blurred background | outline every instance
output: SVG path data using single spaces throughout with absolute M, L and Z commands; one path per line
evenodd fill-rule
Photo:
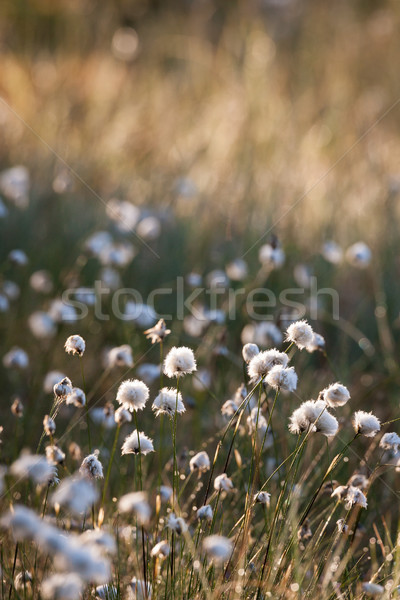
M 89 385 L 97 379 L 103 348 L 125 343 L 132 345 L 135 359 L 158 362 L 158 348 L 151 348 L 141 332 L 157 320 L 151 312 L 145 320 L 99 322 L 92 313 L 80 323 L 58 303 L 64 289 L 73 287 L 87 292 L 99 278 L 110 288 L 135 287 L 145 296 L 155 287 L 176 286 L 176 276 L 186 277 L 188 292 L 205 277 L 209 285 L 218 270 L 227 276 L 226 286 L 267 285 L 277 294 L 288 287 L 301 286 L 304 305 L 309 308 L 310 275 L 316 275 L 319 287 L 332 287 L 340 294 L 340 320 L 334 323 L 323 305 L 315 329 L 326 336 L 330 354 L 338 365 L 334 375 L 320 356 L 301 359 L 311 375 L 319 366 L 321 383 L 334 377 L 361 387 L 359 393 L 386 402 L 397 384 L 399 301 L 400 81 L 398 75 L 400 4 L 395 0 L 335 0 L 182 1 L 2 0 L 0 8 L 0 190 L 2 289 L 1 356 L 17 345 L 27 352 L 31 363 L 26 376 L 2 366 L 4 419 L 9 419 L 10 397 L 17 391 L 34 414 L 39 402 L 50 403 L 42 388 L 44 374 L 54 368 L 80 377 L 79 366 L 63 354 L 63 342 L 70 333 L 81 333 L 88 341 L 87 374 Z M 181 342 L 194 347 L 208 376 L 196 402 L 203 402 L 208 384 L 223 402 L 241 381 L 242 372 L 237 362 L 248 316 L 241 309 L 233 322 L 226 323 L 223 303 L 219 314 L 208 315 L 205 329 L 188 320 L 171 326 L 170 344 Z M 285 268 L 260 270 L 260 247 L 268 243 L 285 250 Z M 341 260 L 347 249 L 360 240 L 369 247 L 359 257 Z M 157 299 L 156 313 L 175 312 L 174 298 Z M 279 305 L 267 313 L 281 330 L 284 326 Z M 228 348 L 237 358 L 229 362 L 224 353 L 211 357 L 215 349 Z M 101 402 L 116 395 L 106 381 Z M 301 393 L 307 394 L 316 383 L 311 377 Z M 228 378 L 211 379 L 221 367 Z M 21 249 L 26 257 L 9 254 Z

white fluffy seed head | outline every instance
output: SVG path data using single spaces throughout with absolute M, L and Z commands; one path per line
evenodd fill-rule
M 141 454 L 146 455 L 149 453 L 154 451 L 153 441 L 142 432 L 139 432 L 135 429 L 125 440 L 122 446 L 122 455 L 131 454 Z
M 313 337 L 311 341 L 306 347 L 307 352 L 311 353 L 317 351 L 321 351 L 322 353 L 325 349 L 326 344 L 325 340 L 323 336 L 317 333 L 313 332 Z
M 191 458 L 190 463 L 190 468 L 191 472 L 197 471 L 198 472 L 207 472 L 210 468 L 210 460 L 208 455 L 205 451 L 201 451 Z
M 380 430 L 380 421 L 372 412 L 368 413 L 363 411 L 358 411 L 354 413 L 353 420 L 353 425 L 356 433 L 363 435 L 367 437 L 374 437 Z
M 199 520 L 206 520 L 211 521 L 213 518 L 213 510 L 211 506 L 212 505 L 204 505 L 198 509 L 196 515 Z
M 84 392 L 81 388 L 74 387 L 72 390 L 71 394 L 69 394 L 66 398 L 66 404 L 69 405 L 73 405 L 78 408 L 81 408 L 85 406 L 86 402 L 86 397 Z
M 259 503 L 265 505 L 269 508 L 270 502 L 271 494 L 264 491 L 260 491 L 254 495 L 254 502 Z
M 170 553 L 170 547 L 167 540 L 163 540 L 158 543 L 153 547 L 151 551 L 151 555 L 152 557 L 156 557 L 162 560 L 163 559 L 167 558 Z
M 287 365 L 289 360 L 287 354 L 280 352 L 276 349 L 272 349 L 261 352 L 252 358 L 248 365 L 248 373 L 251 380 L 256 381 L 265 376 L 275 366 L 279 365 L 285 368 Z
M 121 426 L 132 421 L 132 414 L 122 406 L 121 406 L 115 411 L 114 415 L 114 419 L 116 423 L 120 426 Z
M 108 366 L 112 368 L 117 367 L 133 367 L 134 361 L 133 363 L 132 348 L 128 345 L 124 345 L 117 347 L 113 348 L 108 352 L 107 359 Z
M 149 390 L 146 384 L 139 380 L 135 379 L 136 380 L 127 380 L 121 383 L 118 390 L 116 399 L 119 404 L 131 412 L 141 410 L 144 408 L 149 396 Z
M 188 527 L 186 523 L 182 517 L 176 517 L 175 513 L 170 513 L 168 517 L 166 527 L 171 530 L 180 535 L 184 533 L 188 530 Z
M 221 491 L 228 492 L 232 491 L 234 487 L 232 482 L 230 478 L 225 474 L 227 473 L 223 473 L 215 478 L 214 483 L 214 489 L 217 491 Z
M 242 355 L 245 362 L 248 363 L 257 355 L 260 351 L 257 345 L 253 343 L 248 343 L 243 346 L 242 351 Z
M 167 377 L 172 378 L 180 377 L 193 372 L 197 370 L 196 362 L 193 351 L 187 347 L 172 347 L 164 361 L 164 372 Z
M 325 402 L 321 400 L 315 401 L 311 400 L 303 403 L 299 408 L 295 410 L 290 418 L 289 430 L 291 433 L 298 434 L 309 430 L 321 433 L 328 437 L 333 436 L 337 433 L 339 425 L 337 419 L 327 411 Z
M 342 406 L 346 404 L 350 398 L 350 394 L 347 388 L 343 385 L 339 383 L 334 383 L 328 387 L 323 390 L 320 394 L 320 398 L 324 400 L 329 407 L 334 408 Z
M 382 449 L 387 450 L 392 450 L 395 452 L 397 452 L 400 445 L 400 438 L 397 433 L 393 432 L 389 432 L 389 433 L 384 434 L 381 439 L 379 445 Z
M 47 436 L 53 436 L 56 430 L 56 425 L 54 419 L 52 419 L 49 415 L 45 415 L 43 422 L 44 431 Z
M 364 242 L 360 241 L 355 243 L 346 250 L 346 260 L 353 266 L 362 269 L 368 267 L 371 261 L 372 254 L 370 249 Z
M 144 492 L 134 492 L 123 495 L 119 500 L 118 505 L 119 510 L 123 513 L 131 513 L 135 514 L 138 520 L 141 525 L 145 525 L 149 522 L 151 514 L 151 509 L 147 499 L 147 494 Z
M 29 358 L 26 352 L 22 349 L 18 347 L 13 347 L 3 358 L 3 365 L 7 368 L 12 368 L 19 369 L 23 370 L 28 368 L 29 364 Z
M 81 356 L 83 355 L 86 347 L 85 341 L 80 335 L 74 334 L 76 335 L 69 336 L 66 341 L 64 346 L 66 353 Z
M 68 478 L 64 478 L 51 497 L 51 503 L 54 505 L 58 505 L 78 516 L 86 512 L 98 498 L 98 492 L 92 480 L 85 477 L 79 477 L 73 476 Z
M 300 350 L 307 347 L 308 345 L 312 343 L 314 333 L 311 327 L 306 320 L 299 320 L 292 324 L 287 328 L 286 335 L 286 341 L 294 343 Z
M 153 403 L 152 408 L 156 415 L 166 414 L 172 417 L 176 414 L 174 413 L 181 414 L 186 410 L 183 402 L 181 393 L 175 388 L 166 388 L 161 389 L 159 393 L 155 399 Z
M 53 387 L 53 391 L 55 396 L 60 399 L 66 399 L 72 392 L 72 384 L 71 380 L 67 377 L 64 377 L 61 381 L 57 382 Z
M 362 584 L 362 588 L 365 593 L 370 596 L 377 596 L 381 595 L 385 592 L 385 588 L 381 585 L 369 582 L 366 582 Z
M 275 389 L 280 389 L 284 391 L 292 392 L 296 390 L 298 378 L 294 368 L 292 367 L 285 368 L 280 365 L 275 365 L 268 373 L 265 380 L 268 385 Z
M 83 590 L 84 584 L 80 577 L 74 573 L 64 573 L 62 574 L 55 574 L 42 581 L 40 590 L 42 598 L 46 600 L 75 600 L 81 597 L 81 593 Z
M 102 463 L 99 461 L 98 456 L 99 453 L 97 449 L 93 454 L 91 454 L 84 458 L 84 459 L 79 470 L 80 474 L 90 479 L 98 479 L 103 478 L 103 470 Z
M 232 554 L 233 548 L 232 542 L 227 538 L 223 536 L 217 535 L 212 535 L 205 538 L 203 542 L 203 546 L 204 550 L 210 559 L 218 563 L 222 563 L 228 560 Z
M 10 470 L 11 474 L 22 479 L 29 478 L 38 484 L 43 484 L 48 483 L 53 479 L 56 474 L 56 470 L 54 465 L 50 464 L 44 456 L 25 453 L 20 456 L 11 466 Z

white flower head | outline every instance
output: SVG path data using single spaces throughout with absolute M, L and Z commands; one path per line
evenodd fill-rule
M 114 418 L 116 423 L 121 426 L 126 423 L 128 423 L 132 421 L 132 414 L 122 406 L 120 406 L 115 412 L 114 414 Z
M 269 371 L 267 375 L 265 380 L 268 385 L 275 389 L 280 389 L 284 391 L 292 392 L 296 390 L 298 377 L 293 367 L 283 367 L 280 365 L 276 365 Z
M 229 559 L 232 553 L 233 549 L 233 545 L 231 541 L 227 538 L 223 536 L 217 535 L 212 535 L 205 538 L 203 542 L 203 546 L 204 550 L 210 559 L 214 561 L 219 564 L 223 563 Z
M 78 355 L 79 356 L 83 356 L 86 347 L 85 340 L 79 335 L 75 334 L 68 337 L 66 341 L 64 346 L 65 350 L 68 354 Z
M 368 413 L 363 411 L 358 411 L 354 413 L 353 420 L 353 425 L 356 433 L 364 435 L 367 437 L 374 437 L 380 430 L 380 421 L 372 412 Z
M 36 535 L 40 528 L 42 523 L 38 515 L 33 511 L 22 505 L 15 505 L 12 510 L 8 511 L 0 520 L 0 526 L 4 529 L 10 530 L 15 540 L 20 541 L 28 539 L 33 539 Z
M 151 600 L 152 592 L 152 587 L 148 580 L 146 584 L 143 580 L 140 580 L 135 577 L 133 577 L 130 583 L 130 589 L 132 594 L 131 598 L 135 600 Z
M 339 383 L 334 383 L 328 387 L 323 390 L 320 394 L 320 398 L 326 402 L 327 406 L 334 408 L 342 406 L 346 404 L 350 398 L 350 393 L 346 387 Z
M 125 440 L 122 446 L 122 455 L 129 454 L 139 454 L 139 452 L 144 455 L 154 451 L 153 441 L 149 438 L 142 432 L 139 432 L 135 429 Z
M 314 333 L 311 327 L 306 320 L 300 320 L 293 323 L 287 328 L 286 335 L 286 341 L 294 343 L 297 347 L 301 350 L 305 348 L 313 341 L 313 337 Z
M 257 355 L 260 351 L 257 345 L 253 343 L 247 343 L 243 346 L 242 351 L 242 355 L 245 362 L 248 363 Z
M 235 414 L 238 410 L 238 406 L 232 399 L 225 401 L 221 408 L 221 414 L 228 420 L 230 420 Z
M 22 479 L 29 478 L 38 484 L 45 484 L 50 482 L 56 474 L 56 470 L 54 465 L 50 464 L 44 456 L 40 455 L 33 455 L 28 453 L 24 453 L 12 464 L 10 470 L 11 474 Z
M 300 407 L 294 411 L 290 419 L 289 431 L 292 433 L 297 434 L 310 430 L 321 433 L 328 437 L 333 436 L 337 433 L 339 425 L 337 419 L 327 411 L 325 402 L 321 400 L 315 401 L 312 400 L 302 403 Z
M 346 258 L 349 263 L 353 266 L 362 269 L 368 267 L 371 261 L 372 254 L 370 248 L 363 242 L 361 241 L 356 243 L 349 247 L 346 251 Z
M 25 592 L 29 595 L 31 595 L 32 589 L 32 576 L 29 571 L 25 570 L 18 573 L 14 580 L 14 587 L 17 592 Z
M 177 389 L 165 387 L 161 389 L 159 393 L 155 399 L 153 403 L 152 408 L 156 415 L 166 414 L 171 417 L 175 415 L 175 411 L 178 414 L 182 414 L 186 410 L 183 402 L 181 393 L 177 391 Z
M 182 517 L 176 517 L 175 513 L 170 513 L 168 517 L 166 527 L 171 530 L 180 535 L 188 530 L 188 527 L 186 523 Z
M 115 554 L 117 550 L 117 546 L 114 537 L 105 531 L 100 529 L 88 529 L 82 533 L 79 537 L 79 541 L 82 546 L 97 550 L 103 554 Z
M 41 585 L 41 596 L 46 600 L 75 600 L 80 597 L 83 590 L 84 584 L 80 577 L 74 573 L 65 573 L 61 574 L 55 574 L 44 580 Z
M 221 491 L 228 492 L 232 491 L 234 487 L 233 483 L 226 473 L 223 473 L 215 478 L 214 483 L 214 489 L 217 491 Z
M 81 388 L 75 387 L 73 387 L 72 390 L 71 394 L 69 394 L 66 398 L 66 404 L 69 405 L 73 405 L 78 408 L 81 408 L 85 406 L 86 402 L 86 397 L 84 392 Z
M 99 452 L 97 449 L 95 452 L 85 457 L 81 465 L 79 471 L 82 475 L 91 479 L 98 479 L 103 478 L 103 469 L 102 464 L 98 458 Z
M 144 331 L 146 338 L 151 340 L 152 344 L 158 343 L 162 342 L 167 335 L 171 333 L 171 330 L 167 329 L 165 321 L 162 317 L 155 326 Z
M 385 588 L 381 585 L 369 582 L 366 582 L 362 584 L 362 585 L 363 592 L 372 597 L 381 595 L 385 592 Z
M 177 378 L 193 372 L 197 370 L 196 362 L 193 351 L 190 348 L 182 346 L 184 347 L 172 347 L 164 361 L 164 373 L 170 378 Z
M 110 584 L 104 584 L 96 587 L 96 598 L 100 600 L 117 600 L 118 598 L 118 591 L 116 587 Z
M 362 491 L 358 488 L 351 485 L 345 486 L 339 486 L 332 492 L 331 497 L 335 498 L 340 501 L 344 502 L 346 510 L 350 510 L 355 504 L 363 508 L 367 508 L 367 500 L 365 496 Z
M 117 367 L 133 367 L 134 361 L 133 363 L 132 348 L 128 345 L 121 345 L 123 346 L 112 348 L 108 353 L 107 358 L 108 366 L 112 368 Z
M 400 438 L 397 433 L 393 432 L 391 432 L 383 435 L 380 441 L 379 445 L 382 449 L 387 450 L 393 450 L 396 454 L 398 451 L 398 449 L 400 445 Z
M 323 336 L 317 333 L 313 332 L 313 337 L 311 341 L 306 347 L 307 352 L 311 353 L 317 351 L 321 351 L 322 353 L 325 349 L 326 344 L 325 340 Z
M 147 499 L 147 493 L 138 491 L 140 492 L 133 492 L 123 495 L 118 502 L 118 506 L 119 510 L 123 513 L 132 513 L 136 515 L 138 521 L 141 525 L 145 525 L 149 522 L 151 514 L 151 509 Z
M 278 269 L 282 267 L 284 263 L 285 259 L 285 254 L 283 250 L 278 246 L 274 242 L 273 244 L 268 243 L 260 247 L 259 254 L 259 260 L 262 265 L 270 269 Z
M 161 501 L 165 503 L 169 501 L 173 494 L 173 489 L 169 486 L 161 485 L 158 491 L 159 495 L 160 495 Z
M 59 485 L 51 497 L 51 502 L 54 506 L 58 505 L 77 516 L 86 512 L 98 499 L 98 491 L 90 478 L 73 476 L 64 479 Z
M 56 430 L 56 425 L 54 419 L 49 416 L 50 415 L 45 415 L 43 422 L 44 431 L 47 436 L 53 436 Z
M 65 453 L 55 444 L 51 444 L 53 445 L 49 445 L 45 448 L 46 456 L 46 457 L 49 463 L 55 465 L 61 464 L 64 462 L 65 458 Z
M 144 408 L 149 396 L 149 390 L 146 384 L 139 380 L 135 379 L 136 380 L 127 380 L 121 383 L 118 390 L 116 399 L 123 407 L 131 412 L 141 410 Z
M 207 504 L 203 506 L 198 509 L 196 515 L 199 520 L 204 520 L 211 521 L 213 518 L 213 510 L 211 506 Z
M 169 545 L 167 540 L 163 540 L 158 543 L 153 547 L 151 551 L 151 555 L 152 557 L 156 557 L 162 560 L 163 559 L 167 558 L 170 553 L 170 545 Z
M 255 381 L 264 376 L 275 366 L 279 365 L 285 368 L 287 366 L 289 359 L 287 354 L 280 352 L 276 349 L 271 349 L 261 352 L 253 357 L 248 365 L 248 373 L 250 378 Z
M 72 384 L 71 380 L 67 377 L 64 377 L 61 381 L 57 382 L 53 387 L 53 391 L 55 396 L 60 399 L 66 399 L 72 392 Z
M 22 349 L 18 347 L 13 347 L 3 358 L 3 363 L 4 367 L 9 368 L 13 368 L 23 370 L 28 368 L 29 364 L 29 359 L 27 353 Z
M 254 501 L 261 504 L 265 505 L 269 508 L 270 502 L 271 494 L 264 491 L 260 491 L 254 495 Z
M 36 311 L 31 314 L 28 320 L 28 325 L 33 335 L 38 339 L 50 339 L 56 334 L 57 330 L 56 325 L 54 321 L 50 315 L 45 312 L 41 311 Z
M 191 458 L 190 463 L 190 468 L 191 472 L 198 471 L 196 472 L 202 473 L 208 471 L 210 468 L 210 460 L 208 455 L 205 451 L 201 451 Z

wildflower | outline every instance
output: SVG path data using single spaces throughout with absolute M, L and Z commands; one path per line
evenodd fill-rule
M 361 241 L 356 243 L 349 247 L 346 251 L 346 258 L 349 263 L 353 266 L 362 269 L 368 267 L 371 261 L 372 254 L 370 248 L 363 242 Z
M 10 473 L 15 476 L 22 478 L 31 478 L 36 484 L 44 484 L 49 482 L 55 475 L 55 467 L 48 462 L 44 456 L 40 455 L 34 455 L 27 453 L 21 455 L 11 466 Z
M 70 536 L 63 551 L 55 555 L 55 566 L 61 570 L 69 572 L 74 572 L 81 577 L 84 581 L 96 584 L 103 584 L 108 582 L 111 577 L 111 568 L 110 561 L 102 555 L 98 548 L 89 546 L 84 546 L 79 538 Z
M 317 333 L 313 332 L 313 337 L 311 341 L 306 347 L 307 352 L 311 353 L 316 351 L 320 351 L 323 352 L 325 349 L 325 344 L 326 346 L 325 340 L 323 336 Z
M 55 465 L 61 464 L 64 462 L 65 458 L 65 454 L 57 445 L 53 444 L 48 446 L 47 446 L 45 450 L 46 454 L 46 457 L 49 463 Z
M 3 358 L 3 363 L 4 367 L 9 368 L 14 368 L 23 370 L 28 368 L 29 364 L 29 359 L 27 353 L 22 349 L 18 347 L 13 347 Z
M 268 385 L 277 390 L 281 390 L 285 391 L 292 392 L 297 389 L 297 382 L 298 378 L 296 373 L 293 367 L 284 368 L 280 364 L 272 368 L 268 373 L 265 380 Z
M 144 408 L 149 396 L 149 390 L 145 383 L 136 379 L 134 380 L 127 380 L 121 383 L 118 390 L 116 400 L 127 410 L 131 412 L 141 410 Z
M 132 421 L 132 414 L 122 406 L 121 406 L 115 411 L 114 416 L 115 422 L 120 426 L 121 426 L 126 423 L 128 423 Z
M 384 593 L 385 592 L 385 588 L 381 585 L 369 582 L 366 582 L 362 584 L 362 588 L 364 592 L 368 595 L 373 596 L 378 596 Z
M 84 547 L 89 547 L 97 549 L 104 554 L 115 554 L 117 549 L 116 543 L 113 537 L 105 531 L 97 529 L 89 529 L 82 533 L 79 537 L 79 543 Z
M 322 255 L 325 259 L 327 261 L 333 264 L 339 264 L 343 257 L 343 252 L 340 246 L 335 242 L 330 240 L 325 242 L 323 246 L 321 251 Z
M 182 414 L 186 410 L 182 400 L 182 395 L 177 389 L 164 387 L 159 393 L 155 399 L 153 403 L 152 408 L 157 417 L 161 414 L 167 414 L 172 417 L 175 413 Z
M 14 586 L 16 591 L 30 593 L 32 588 L 31 584 L 33 580 L 30 572 L 25 570 L 17 574 L 14 580 Z
M 159 494 L 162 502 L 168 502 L 172 496 L 173 492 L 172 488 L 168 486 L 162 485 L 161 485 L 158 491 Z
M 46 600 L 75 600 L 80 597 L 83 590 L 84 585 L 79 576 L 74 573 L 65 573 L 61 574 L 54 574 L 42 582 L 41 587 L 41 596 Z
M 119 500 L 118 505 L 119 510 L 123 513 L 133 513 L 136 515 L 138 522 L 142 525 L 146 524 L 150 521 L 151 511 L 150 506 L 148 502 L 146 493 L 142 492 L 134 492 L 123 495 Z
M 247 278 L 248 271 L 248 267 L 246 262 L 240 258 L 235 259 L 226 266 L 226 273 L 230 280 L 235 281 L 242 281 Z
M 151 555 L 152 557 L 156 557 L 160 559 L 165 559 L 170 553 L 170 547 L 167 540 L 163 540 L 158 543 L 153 547 L 151 551 Z
M 216 491 L 220 491 L 229 492 L 233 490 L 233 483 L 230 478 L 229 479 L 225 472 L 215 478 L 214 483 L 214 488 Z
M 346 485 L 348 486 L 339 486 L 332 492 L 331 497 L 336 498 L 340 501 L 344 501 L 346 510 L 349 510 L 355 505 L 361 506 L 363 508 L 367 508 L 367 500 L 365 496 L 360 489 L 352 486 Z
M 71 393 L 66 398 L 66 404 L 69 405 L 73 405 L 78 408 L 81 408 L 85 406 L 86 402 L 86 398 L 85 394 L 83 390 L 77 387 L 73 387 Z
M 293 323 L 288 327 L 286 334 L 286 341 L 294 343 L 297 347 L 301 350 L 307 347 L 313 340 L 313 335 L 314 333 L 311 327 L 306 320 L 301 320 Z
M 387 450 L 392 450 L 396 453 L 397 453 L 400 443 L 400 437 L 394 432 L 390 432 L 392 433 L 387 433 L 383 435 L 380 441 L 379 445 L 382 449 Z
M 30 277 L 29 282 L 32 289 L 38 293 L 46 294 L 50 294 L 53 289 L 53 283 L 51 279 L 51 275 L 48 271 L 44 270 L 38 270 L 33 273 Z
M 164 361 L 164 373 L 170 378 L 179 377 L 194 372 L 197 368 L 195 358 L 192 350 L 187 347 L 172 347 Z
M 190 463 L 190 472 L 198 471 L 200 473 L 207 472 L 210 468 L 210 460 L 208 455 L 205 451 L 201 451 L 191 458 Z
M 72 384 L 71 380 L 67 377 L 64 377 L 61 381 L 57 382 L 53 387 L 53 391 L 55 396 L 60 399 L 66 399 L 72 392 Z
M 354 413 L 353 420 L 353 425 L 356 433 L 364 435 L 367 437 L 374 437 L 380 430 L 380 421 L 372 412 L 368 413 L 363 411 L 358 411 Z
M 167 335 L 171 333 L 171 330 L 167 329 L 165 321 L 162 317 L 155 326 L 144 331 L 146 338 L 151 340 L 152 344 L 157 343 L 161 343 Z
M 114 408 L 112 403 L 107 403 L 102 407 L 95 407 L 91 409 L 90 414 L 91 418 L 93 422 L 107 429 L 115 428 Z
M 100 600 L 117 600 L 118 598 L 118 591 L 116 587 L 112 585 L 106 584 L 99 586 L 96 587 L 96 597 Z
M 79 462 L 80 462 L 82 458 L 82 454 L 80 446 L 75 442 L 71 442 L 68 449 L 69 454 L 72 460 Z
M 28 258 L 26 254 L 23 250 L 19 249 L 14 249 L 13 251 L 12 249 L 8 255 L 8 260 L 9 258 L 10 262 L 17 266 L 26 266 L 29 262 Z
M 143 363 L 137 367 L 137 374 L 147 385 L 151 385 L 156 379 L 160 377 L 161 369 L 160 365 L 156 365 L 149 363 Z
M 257 355 L 260 351 L 257 345 L 253 343 L 247 343 L 243 346 L 242 351 L 242 355 L 245 362 L 248 363 Z
M 103 478 L 103 468 L 101 463 L 98 458 L 99 452 L 97 449 L 93 454 L 91 454 L 84 458 L 84 459 L 79 470 L 80 474 L 90 479 L 98 479 Z
M 264 491 L 260 491 L 254 495 L 254 501 L 261 504 L 265 505 L 269 508 L 270 502 L 271 494 L 268 493 Z
M 24 406 L 20 398 L 15 398 L 11 406 L 11 411 L 13 415 L 21 419 L 24 413 Z
M 30 315 L 28 321 L 28 325 L 33 335 L 38 339 L 48 339 L 53 338 L 57 331 L 56 325 L 54 321 L 51 316 L 47 313 L 42 311 L 36 311 Z
M 267 422 L 264 416 L 259 411 L 258 407 L 254 407 L 251 411 L 250 415 L 247 418 L 247 423 L 249 430 L 249 434 L 252 435 L 255 431 L 257 427 L 259 437 L 262 439 L 266 433 L 267 427 Z
M 320 395 L 320 399 L 324 400 L 329 407 L 334 408 L 345 405 L 350 398 L 350 393 L 346 387 L 339 383 L 335 383 L 321 391 Z
M 123 346 L 112 348 L 108 353 L 108 366 L 112 368 L 115 367 L 133 367 L 133 363 L 132 350 L 129 345 L 121 345 Z
M 277 269 L 282 267 L 284 263 L 285 259 L 285 254 L 283 250 L 274 242 L 271 244 L 266 244 L 260 247 L 258 258 L 261 264 L 266 267 L 272 269 Z
M 98 491 L 90 479 L 83 477 L 72 476 L 63 480 L 52 495 L 51 498 L 51 502 L 54 506 L 58 505 L 78 516 L 85 513 L 98 499 Z
M 238 409 L 238 407 L 236 403 L 232 400 L 228 400 L 222 405 L 221 410 L 221 414 L 228 420 L 229 420 L 237 413 Z
M 336 522 L 337 528 L 339 533 L 347 534 L 348 532 L 348 527 L 343 518 L 336 520 Z
M 188 530 L 188 527 L 186 523 L 182 517 L 176 517 L 175 513 L 170 513 L 168 517 L 166 527 L 179 535 L 180 535 L 184 533 Z
M 212 505 L 204 505 L 198 509 L 196 514 L 198 519 L 201 520 L 206 520 L 211 521 L 213 518 L 213 510 L 211 506 Z
M 44 431 L 47 436 L 53 436 L 56 430 L 56 426 L 55 422 L 49 415 L 45 415 L 43 422 Z
M 205 538 L 203 542 L 203 547 L 205 551 L 209 558 L 217 563 L 222 563 L 229 559 L 231 555 L 233 550 L 233 546 L 231 541 L 227 538 L 223 536 L 217 535 L 212 535 Z
M 65 323 L 63 322 L 71 323 L 75 323 L 78 319 L 78 315 L 75 307 L 70 304 L 65 303 L 62 299 L 56 299 L 51 302 L 50 308 L 48 312 L 55 322 L 60 323 Z
M 122 455 L 129 454 L 138 454 L 139 452 L 144 455 L 154 451 L 153 441 L 144 434 L 143 432 L 139 432 L 135 429 L 125 440 L 122 446 Z
M 65 350 L 68 354 L 78 355 L 79 356 L 83 356 L 86 347 L 85 340 L 79 335 L 71 335 L 66 341 L 64 346 Z
M 152 590 L 151 584 L 148 582 L 146 583 L 142 580 L 140 580 L 135 577 L 133 577 L 130 583 L 130 589 L 133 595 L 134 600 L 151 600 Z
M 337 419 L 326 410 L 326 404 L 321 400 L 315 401 L 311 400 L 302 403 L 300 407 L 294 411 L 290 419 L 289 431 L 295 434 L 299 434 L 305 431 L 312 431 L 319 432 L 327 436 L 334 436 L 337 432 L 339 426 Z
M 368 480 L 366 476 L 364 474 L 360 473 L 354 473 L 350 478 L 347 485 L 356 487 L 362 489 L 362 490 L 367 488 L 368 486 Z
M 46 375 L 43 382 L 43 389 L 45 393 L 49 393 L 53 392 L 54 385 L 59 382 L 63 379 L 65 378 L 65 374 L 61 372 L 57 371 L 51 371 L 46 374 Z
M 243 344 L 252 343 L 256 344 L 259 346 L 266 348 L 273 346 L 279 346 L 282 344 L 283 338 L 281 331 L 274 322 L 262 321 L 261 322 L 246 324 L 241 333 L 241 340 Z
M 15 505 L 12 510 L 8 511 L 0 520 L 0 524 L 2 528 L 10 530 L 15 540 L 20 541 L 28 539 L 33 539 L 40 528 L 41 524 L 41 520 L 35 512 L 22 505 Z
M 253 380 L 257 380 L 262 377 L 265 377 L 272 367 L 279 365 L 285 368 L 287 365 L 289 360 L 287 354 L 279 352 L 276 348 L 261 352 L 253 357 L 248 365 L 248 371 L 249 377 Z

